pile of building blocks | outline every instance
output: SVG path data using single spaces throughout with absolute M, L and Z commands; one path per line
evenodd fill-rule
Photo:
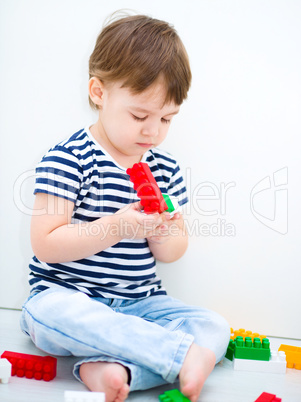
M 264 392 L 258 397 L 255 402 L 281 402 L 282 399 L 277 397 L 275 395 L 268 393 Z
M 0 383 L 5 384 L 7 384 L 8 383 L 11 376 L 12 365 L 11 364 L 7 359 L 3 358 L 3 360 L 1 357 L 0 362 Z
M 227 351 L 225 357 L 230 360 L 232 361 L 234 357 L 234 353 L 235 351 L 236 345 L 235 341 L 237 337 L 241 337 L 245 341 L 246 338 L 251 338 L 253 342 L 255 338 L 259 338 L 261 341 L 267 337 L 265 335 L 261 335 L 258 333 L 254 333 L 251 331 L 246 331 L 245 329 L 233 330 L 233 328 L 231 328 L 231 333 L 230 340 Z
M 286 354 L 287 368 L 294 368 L 298 370 L 301 370 L 301 347 L 292 346 L 288 345 L 285 345 L 281 344 L 278 350 L 279 352 L 283 352 Z
M 176 389 L 167 391 L 163 394 L 159 395 L 159 400 L 162 402 L 190 402 L 190 400 L 181 393 L 178 389 Z
M 99 392 L 91 392 L 71 391 L 65 391 L 64 394 L 64 402 L 105 402 L 105 393 Z
M 48 381 L 52 380 L 56 375 L 57 359 L 53 357 L 48 356 L 44 357 L 40 356 L 5 351 L 1 356 L 2 359 L 6 359 L 10 362 L 12 366 L 11 371 L 11 376 L 25 377 L 29 379 L 32 379 Z
M 140 162 L 135 164 L 134 164 L 132 168 L 128 168 L 126 172 L 130 177 L 130 181 L 134 183 L 134 188 L 137 192 L 137 194 L 141 201 L 141 205 L 142 205 L 144 209 L 144 213 L 148 214 L 157 213 L 155 212 L 161 213 L 165 211 L 172 213 L 179 211 L 179 206 L 176 197 L 173 197 L 166 194 L 162 194 L 160 189 L 147 163 Z
M 284 351 L 270 351 L 270 343 L 266 336 L 242 329 L 235 331 L 231 327 L 231 337 L 225 357 L 234 362 L 233 363 L 234 370 L 276 373 L 286 373 L 286 357 Z

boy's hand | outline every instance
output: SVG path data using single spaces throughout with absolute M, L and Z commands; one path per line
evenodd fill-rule
M 140 202 L 136 202 L 128 205 L 122 208 L 114 214 L 119 217 L 118 235 L 128 239 L 139 239 L 152 237 L 158 233 L 159 227 L 163 224 L 164 218 L 159 213 L 151 214 L 144 214 L 141 212 L 143 208 Z
M 176 213 L 171 218 L 171 214 L 168 212 L 163 212 L 161 215 L 163 222 L 160 226 L 156 228 L 153 234 L 147 237 L 148 242 L 152 243 L 161 244 L 165 243 L 168 239 L 168 236 L 178 234 L 179 228 L 176 221 L 180 220 L 182 216 L 181 215 L 180 213 Z

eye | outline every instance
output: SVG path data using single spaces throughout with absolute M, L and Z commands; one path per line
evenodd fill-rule
M 133 113 L 132 116 L 134 119 L 135 120 L 141 122 L 145 121 L 147 117 L 148 116 L 143 117 L 143 118 L 135 116 Z
M 169 124 L 171 120 L 166 119 L 162 118 L 161 117 L 161 122 L 167 124 Z

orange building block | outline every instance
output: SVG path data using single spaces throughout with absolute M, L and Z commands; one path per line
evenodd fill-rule
M 283 351 L 286 353 L 287 367 L 288 368 L 294 368 L 298 370 L 301 370 L 301 347 L 299 347 L 281 344 L 278 350 L 279 351 Z
M 266 338 L 266 335 L 261 335 L 258 333 L 253 332 L 248 330 L 246 331 L 245 329 L 233 330 L 233 328 L 231 328 L 231 336 L 230 338 L 234 340 L 237 336 L 241 336 L 245 340 L 246 337 L 251 337 L 253 342 L 254 340 L 254 338 L 260 338 L 261 342 L 262 340 L 262 339 Z

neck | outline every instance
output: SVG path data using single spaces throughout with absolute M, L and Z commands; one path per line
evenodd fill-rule
M 109 141 L 106 136 L 101 134 L 102 131 L 99 126 L 99 122 L 93 124 L 89 129 L 94 138 L 117 163 L 125 169 L 130 168 L 136 163 L 140 162 L 143 156 L 144 155 L 138 155 L 130 156 L 124 155 L 119 152 L 112 145 Z

